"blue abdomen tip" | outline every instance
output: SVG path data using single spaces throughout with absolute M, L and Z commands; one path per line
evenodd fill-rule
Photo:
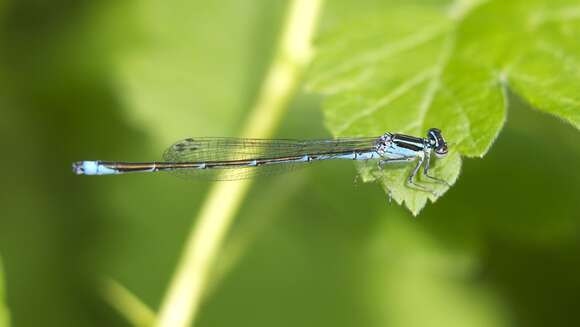
M 78 175 L 103 175 L 116 174 L 119 172 L 103 165 L 98 161 L 82 161 L 73 163 L 73 172 Z
M 99 163 L 95 161 L 80 161 L 82 162 L 77 162 L 73 163 L 73 172 L 78 175 L 94 175 L 98 174 L 98 169 Z

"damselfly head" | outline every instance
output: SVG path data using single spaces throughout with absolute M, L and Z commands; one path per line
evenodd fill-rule
M 442 135 L 440 130 L 436 128 L 430 128 L 427 134 L 427 138 L 429 145 L 433 150 L 436 156 L 442 158 L 440 157 L 445 157 L 448 153 L 448 147 L 446 142 Z

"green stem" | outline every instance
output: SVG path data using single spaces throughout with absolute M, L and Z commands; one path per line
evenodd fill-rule
M 197 224 L 191 232 L 186 242 L 185 248 L 159 312 L 157 327 L 188 327 L 197 317 L 204 293 L 209 283 L 209 275 L 218 255 L 225 236 L 251 184 L 250 180 L 214 184 L 199 214 Z M 242 135 L 246 137 L 266 138 L 272 136 L 287 108 L 288 103 L 295 93 L 304 71 L 312 56 L 311 39 L 316 27 L 322 0 L 294 0 L 291 4 L 276 55 L 261 89 L 260 94 Z
M 142 327 L 148 327 L 153 326 L 155 319 L 155 313 L 137 297 L 115 280 L 111 279 L 105 279 L 103 290 L 103 295 L 105 299 L 111 306 L 119 311 L 133 326 Z
M 1 258 L 0 259 L 0 327 L 6 327 L 10 326 L 10 314 L 5 301 L 6 301 L 5 294 L 4 274 L 3 265 Z

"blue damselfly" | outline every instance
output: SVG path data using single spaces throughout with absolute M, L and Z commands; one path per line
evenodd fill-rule
M 162 162 L 141 162 L 80 161 L 73 164 L 73 172 L 79 175 L 104 175 L 140 172 L 149 172 L 168 171 L 213 180 L 236 180 L 248 178 L 261 174 L 289 170 L 295 167 L 318 161 L 340 159 L 369 161 L 376 159 L 380 168 L 388 164 L 417 162 L 407 179 L 408 185 L 419 190 L 429 191 L 423 186 L 416 183 L 415 177 L 423 166 L 423 175 L 435 182 L 449 184 L 443 180 L 430 175 L 429 170 L 432 152 L 438 157 L 445 157 L 448 152 L 447 144 L 439 129 L 431 128 L 425 138 L 393 133 L 386 133 L 379 137 L 365 137 L 310 140 L 227 138 L 188 138 L 173 145 L 165 151 Z

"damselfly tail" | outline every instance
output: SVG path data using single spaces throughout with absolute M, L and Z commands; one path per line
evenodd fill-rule
M 78 162 L 73 164 L 73 173 L 85 175 L 100 175 L 121 174 L 135 172 L 147 172 L 168 171 L 182 176 L 214 180 L 233 180 L 249 178 L 258 175 L 270 174 L 291 171 L 306 164 L 318 161 L 336 159 L 346 159 L 361 160 L 374 159 L 379 156 L 375 151 L 376 138 L 351 138 L 316 140 L 305 140 L 222 138 L 189 138 L 174 144 L 165 151 L 162 162 L 138 163 L 121 162 L 87 161 Z

